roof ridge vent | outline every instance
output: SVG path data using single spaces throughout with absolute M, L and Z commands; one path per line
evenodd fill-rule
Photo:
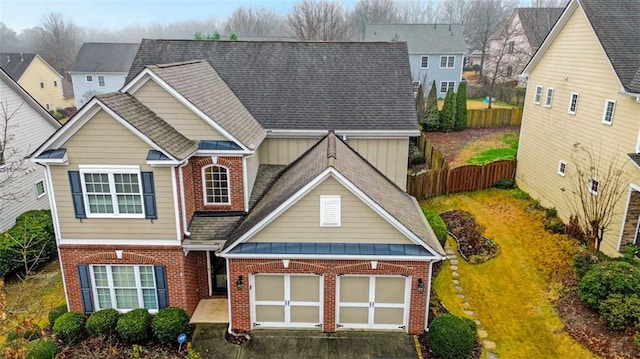
M 327 144 L 327 157 L 329 166 L 334 166 L 336 158 L 336 137 L 335 132 L 334 130 L 330 130 L 327 139 L 328 143 Z

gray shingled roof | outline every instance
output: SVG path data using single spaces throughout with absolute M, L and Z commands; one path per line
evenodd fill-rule
M 525 34 L 528 40 L 530 45 L 533 49 L 537 49 L 541 44 L 560 16 L 565 8 L 539 8 L 517 8 L 513 11 L 517 12 Z
M 441 254 L 445 254 L 412 196 L 409 196 L 335 135 L 331 133 L 291 164 L 280 176 L 230 237 L 224 247 L 227 247 L 256 225 L 304 186 L 314 179 L 329 167 L 333 167 L 381 207 L 423 241 L 428 246 Z
M 17 82 L 34 58 L 36 54 L 32 53 L 0 53 L 0 66 L 13 80 Z
M 130 70 L 127 82 L 149 65 L 206 59 L 224 81 L 264 129 L 376 130 L 417 130 L 417 125 L 406 44 L 402 43 L 312 42 L 285 42 L 269 41 L 261 42 L 173 40 L 143 40 Z
M 180 160 L 185 158 L 192 154 L 197 148 L 197 142 L 187 138 L 141 103 L 131 95 L 117 92 L 101 95 L 97 95 L 96 99 L 105 105 L 147 137 L 162 149 L 167 152 L 172 156 Z
M 128 73 L 132 62 L 136 54 L 139 44 L 135 43 L 95 43 L 89 42 L 83 44 L 78 52 L 70 70 L 72 72 L 98 72 L 105 73 L 109 72 L 124 73 Z
M 605 51 L 617 75 L 626 91 L 633 93 L 640 93 L 640 0 L 617 0 L 613 1 L 597 0 L 579 0 L 590 23 Z
M 458 24 L 369 24 L 366 26 L 365 41 L 396 41 L 407 42 L 408 49 L 409 53 L 446 54 L 463 54 L 467 51 L 467 47 L 464 38 L 462 25 Z
M 266 132 L 215 71 L 207 61 L 195 61 L 163 65 L 150 65 L 146 67 L 158 76 L 214 121 L 231 134 L 237 140 L 250 149 L 256 149 L 266 136 Z

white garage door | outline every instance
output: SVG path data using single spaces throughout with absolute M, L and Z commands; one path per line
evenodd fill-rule
M 410 283 L 409 278 L 401 276 L 358 276 L 344 275 L 338 277 L 337 290 L 337 328 L 379 329 L 407 329 Z
M 310 328 L 315 327 L 322 328 L 322 277 L 317 275 L 267 274 L 257 274 L 250 277 L 251 285 L 251 317 L 254 328 L 267 327 L 299 327 Z

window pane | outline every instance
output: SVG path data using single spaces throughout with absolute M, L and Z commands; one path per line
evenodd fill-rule
M 142 208 L 142 204 L 140 195 L 118 195 L 117 197 L 118 201 L 118 205 L 119 213 L 134 214 L 139 214 L 143 213 Z
M 120 289 L 116 288 L 115 290 L 117 309 L 135 309 L 139 307 L 137 289 Z
M 149 266 L 141 266 L 139 270 L 140 270 L 140 273 L 141 287 L 146 288 L 155 288 L 155 282 L 153 272 L 153 267 Z
M 204 170 L 205 194 L 207 203 L 229 203 L 228 188 L 228 172 L 225 168 L 217 166 L 210 166 Z
M 144 308 L 149 309 L 158 309 L 156 293 L 156 289 L 143 289 L 143 294 Z
M 112 271 L 113 283 L 115 287 L 135 287 L 136 285 L 134 271 L 134 266 L 113 266 Z
M 109 289 L 107 288 L 97 288 L 96 291 L 97 291 L 98 301 L 98 305 L 101 309 L 108 308 L 112 308 L 110 293 Z
M 89 209 L 91 213 L 113 213 L 112 199 L 110 195 L 88 195 L 88 199 Z
M 87 173 L 84 174 L 86 189 L 88 193 L 110 193 L 110 190 L 108 176 L 107 174 Z
M 93 270 L 95 282 L 96 287 L 108 287 L 107 273 L 106 268 L 105 266 L 93 266 Z

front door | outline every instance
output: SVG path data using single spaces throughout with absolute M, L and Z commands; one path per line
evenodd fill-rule
M 209 255 L 210 276 L 211 280 L 210 291 L 210 295 L 227 295 L 227 284 L 226 263 L 225 259 L 215 255 L 215 252 L 211 251 L 210 250 Z

